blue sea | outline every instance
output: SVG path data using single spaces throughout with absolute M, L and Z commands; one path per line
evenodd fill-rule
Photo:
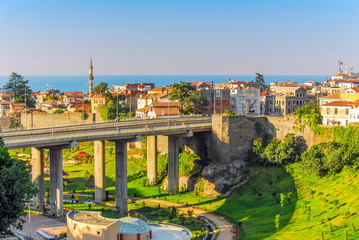
M 174 83 L 178 83 L 181 81 L 186 82 L 199 81 L 212 81 L 215 83 L 219 83 L 232 79 L 240 81 L 250 81 L 255 79 L 255 75 L 177 75 L 99 75 L 94 77 L 94 87 L 101 82 L 106 82 L 110 88 L 113 85 L 122 85 L 125 83 L 155 83 L 156 87 L 166 86 Z M 70 91 L 88 91 L 88 86 L 84 84 L 88 83 L 88 76 L 83 76 L 78 75 L 74 76 L 24 76 L 25 79 L 29 80 L 30 88 L 34 91 L 47 89 L 47 83 L 52 88 L 60 90 L 61 92 Z M 274 82 L 289 81 L 293 80 L 299 83 L 302 83 L 311 80 L 315 80 L 319 82 L 330 79 L 330 75 L 325 76 L 323 75 L 264 75 L 264 77 L 266 84 Z M 2 87 L 8 80 L 10 76 L 0 76 L 0 86 Z

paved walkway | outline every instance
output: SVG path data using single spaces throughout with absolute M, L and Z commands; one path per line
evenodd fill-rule
M 22 230 L 16 229 L 11 229 L 14 233 L 18 231 L 22 232 L 37 238 L 40 239 L 44 239 L 43 237 L 36 233 L 36 230 L 41 230 L 46 233 L 51 235 L 53 236 L 61 234 L 59 233 L 67 232 L 67 228 L 65 223 L 59 222 L 58 220 L 43 215 L 37 214 L 39 215 L 31 215 L 30 222 L 28 214 L 24 219 L 27 221 L 23 224 L 23 228 Z
M 149 199 L 140 198 L 136 197 L 137 198 L 131 198 L 134 200 L 138 200 L 155 203 L 167 206 L 172 206 L 176 207 L 176 208 L 186 212 L 189 210 L 194 211 L 192 212 L 196 215 L 203 216 L 209 219 L 213 222 L 215 223 L 219 230 L 218 235 L 219 235 L 217 239 L 220 240 L 232 240 L 233 235 L 230 230 L 232 229 L 232 228 L 231 224 L 222 217 L 205 211 L 200 209 L 190 207 L 178 204 L 165 201 L 161 200 Z

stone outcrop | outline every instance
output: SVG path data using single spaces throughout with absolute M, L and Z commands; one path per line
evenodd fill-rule
M 179 178 L 179 190 L 183 190 L 186 189 L 186 191 L 194 191 L 196 182 L 196 177 L 194 176 L 183 176 Z M 165 178 L 162 183 L 162 189 L 164 190 L 168 190 L 168 178 Z
M 205 167 L 202 172 L 201 175 L 206 181 L 203 189 L 206 194 L 212 196 L 224 192 L 230 188 L 231 186 L 239 184 L 243 179 L 243 169 L 245 165 L 243 160 L 236 160 L 228 163 L 222 164 L 217 163 L 211 164 Z

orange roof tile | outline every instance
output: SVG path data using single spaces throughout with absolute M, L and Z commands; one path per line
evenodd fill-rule
M 328 103 L 321 106 L 331 106 L 346 107 L 351 107 L 353 104 L 353 102 L 343 101 L 335 101 Z
M 329 95 L 321 98 L 337 99 L 340 99 L 340 94 L 332 94 L 334 95 Z
M 179 105 L 179 103 L 177 102 L 156 102 L 152 103 L 153 107 L 169 107 L 167 106 L 172 107 L 178 107 Z

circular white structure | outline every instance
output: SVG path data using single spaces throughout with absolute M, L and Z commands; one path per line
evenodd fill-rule
M 118 219 L 111 219 L 102 217 L 100 212 L 78 211 L 74 210 L 67 213 L 67 232 L 68 240 L 150 240 L 148 239 L 157 240 L 162 240 L 166 239 L 177 240 L 188 240 L 192 239 L 191 230 L 188 229 L 182 226 L 166 223 L 147 223 L 137 218 L 130 217 L 126 217 Z
M 152 233 L 151 229 L 149 225 L 143 221 L 137 218 L 130 217 L 128 216 L 129 217 L 120 218 L 120 240 L 130 240 L 134 239 L 135 240 L 139 239 L 142 240 L 152 239 Z

